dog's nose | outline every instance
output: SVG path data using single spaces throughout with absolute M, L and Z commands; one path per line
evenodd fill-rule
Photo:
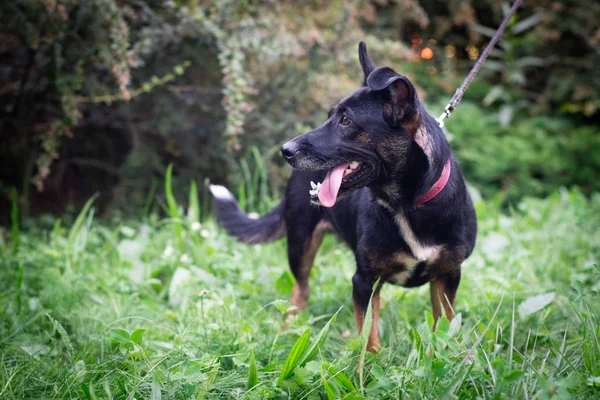
M 298 146 L 292 141 L 285 143 L 281 148 L 281 152 L 285 159 L 288 160 L 292 159 L 297 153 L 298 151 Z

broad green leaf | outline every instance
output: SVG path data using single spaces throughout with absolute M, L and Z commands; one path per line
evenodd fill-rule
M 385 378 L 385 374 L 383 370 L 379 365 L 376 364 L 372 366 L 370 371 L 373 376 L 376 380 L 381 380 L 381 379 Z
M 531 314 L 541 310 L 551 303 L 555 299 L 555 295 L 554 291 L 549 293 L 543 294 L 531 297 L 526 300 L 519 305 L 518 310 L 521 318 L 524 318 Z
M 522 379 L 525 375 L 523 371 L 517 369 L 512 371 L 504 376 L 504 380 L 507 382 L 511 383 L 515 383 Z
M 131 342 L 129 333 L 125 330 L 121 329 L 111 329 L 111 338 L 116 342 L 120 344 L 127 344 Z
M 447 333 L 448 332 L 450 327 L 450 323 L 446 317 L 447 316 L 441 316 L 439 320 L 438 321 L 436 328 L 436 332 L 445 333 Z
M 145 331 L 145 329 L 138 329 L 131 333 L 130 339 L 132 342 L 140 344 L 142 342 L 142 338 L 143 334 Z
M 328 400 L 334 400 L 337 398 L 334 391 L 333 390 L 332 386 L 329 384 L 325 378 L 322 378 L 321 380 L 327 396 Z
M 296 342 L 292 348 L 285 363 L 282 371 L 277 382 L 277 385 L 280 385 L 282 381 L 290 376 L 294 369 L 305 354 L 309 344 L 310 338 L 310 328 L 308 328 L 300 337 Z
M 318 334 L 316 339 L 304 357 L 300 362 L 300 365 L 304 365 L 305 363 L 310 361 L 316 356 L 318 352 L 320 347 L 322 347 L 326 340 L 329 332 L 330 326 L 336 319 L 339 312 L 341 311 L 341 307 L 330 319 L 321 330 Z
M 256 362 L 255 357 L 254 350 L 252 350 L 250 358 L 250 363 L 248 377 L 248 383 L 247 385 L 248 389 L 251 389 L 258 384 L 258 375 Z
M 355 392 L 356 390 L 355 386 L 353 384 L 350 380 L 344 373 L 339 371 L 332 366 L 328 367 L 328 371 L 339 384 L 343 387 L 350 392 Z
M 278 292 L 282 294 L 288 295 L 292 291 L 294 283 L 294 280 L 292 274 L 288 271 L 284 271 L 277 280 L 275 286 Z

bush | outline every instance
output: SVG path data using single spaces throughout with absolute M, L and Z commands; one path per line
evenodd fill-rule
M 483 192 L 484 198 L 494 196 L 496 192 L 500 191 L 506 202 L 513 203 L 524 195 L 544 196 L 562 186 L 580 185 L 586 192 L 600 191 L 600 182 L 597 178 L 600 167 L 600 159 L 593 154 L 600 154 L 600 132 L 597 127 L 589 125 L 576 126 L 573 122 L 563 118 L 542 116 L 530 118 L 517 116 L 511 125 L 503 127 L 489 110 L 483 109 L 470 102 L 463 102 L 446 124 L 452 135 L 451 144 L 468 180 Z

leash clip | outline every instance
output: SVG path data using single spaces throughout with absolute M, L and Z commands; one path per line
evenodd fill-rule
M 440 128 L 444 128 L 444 120 L 449 117 L 452 112 L 453 110 L 454 112 L 454 107 L 451 106 L 451 104 L 448 104 L 445 109 L 442 113 L 436 120 Z

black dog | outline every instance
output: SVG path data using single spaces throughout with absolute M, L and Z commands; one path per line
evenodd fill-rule
M 296 281 L 290 301 L 300 310 L 305 309 L 309 293 L 309 275 L 316 252 L 326 231 L 336 232 L 354 251 L 357 269 L 352 281 L 355 320 L 360 333 L 369 300 L 372 294 L 373 322 L 369 338 L 369 350 L 378 351 L 380 347 L 377 329 L 380 284 L 374 287 L 377 280 L 413 288 L 430 282 L 433 313 L 436 321 L 441 317 L 441 303 L 449 320 L 453 317 L 453 305 L 461 275 L 461 264 L 473 251 L 477 231 L 475 211 L 460 170 L 442 130 L 420 101 L 415 89 L 408 79 L 387 67 L 376 68 L 367 53 L 365 43 L 359 43 L 359 58 L 364 74 L 363 86 L 331 109 L 328 118 L 323 125 L 284 144 L 280 151 L 294 171 L 281 204 L 259 219 L 251 219 L 240 209 L 231 193 L 221 186 L 210 186 L 216 200 L 218 221 L 230 234 L 247 243 L 268 242 L 287 235 L 289 264 Z

